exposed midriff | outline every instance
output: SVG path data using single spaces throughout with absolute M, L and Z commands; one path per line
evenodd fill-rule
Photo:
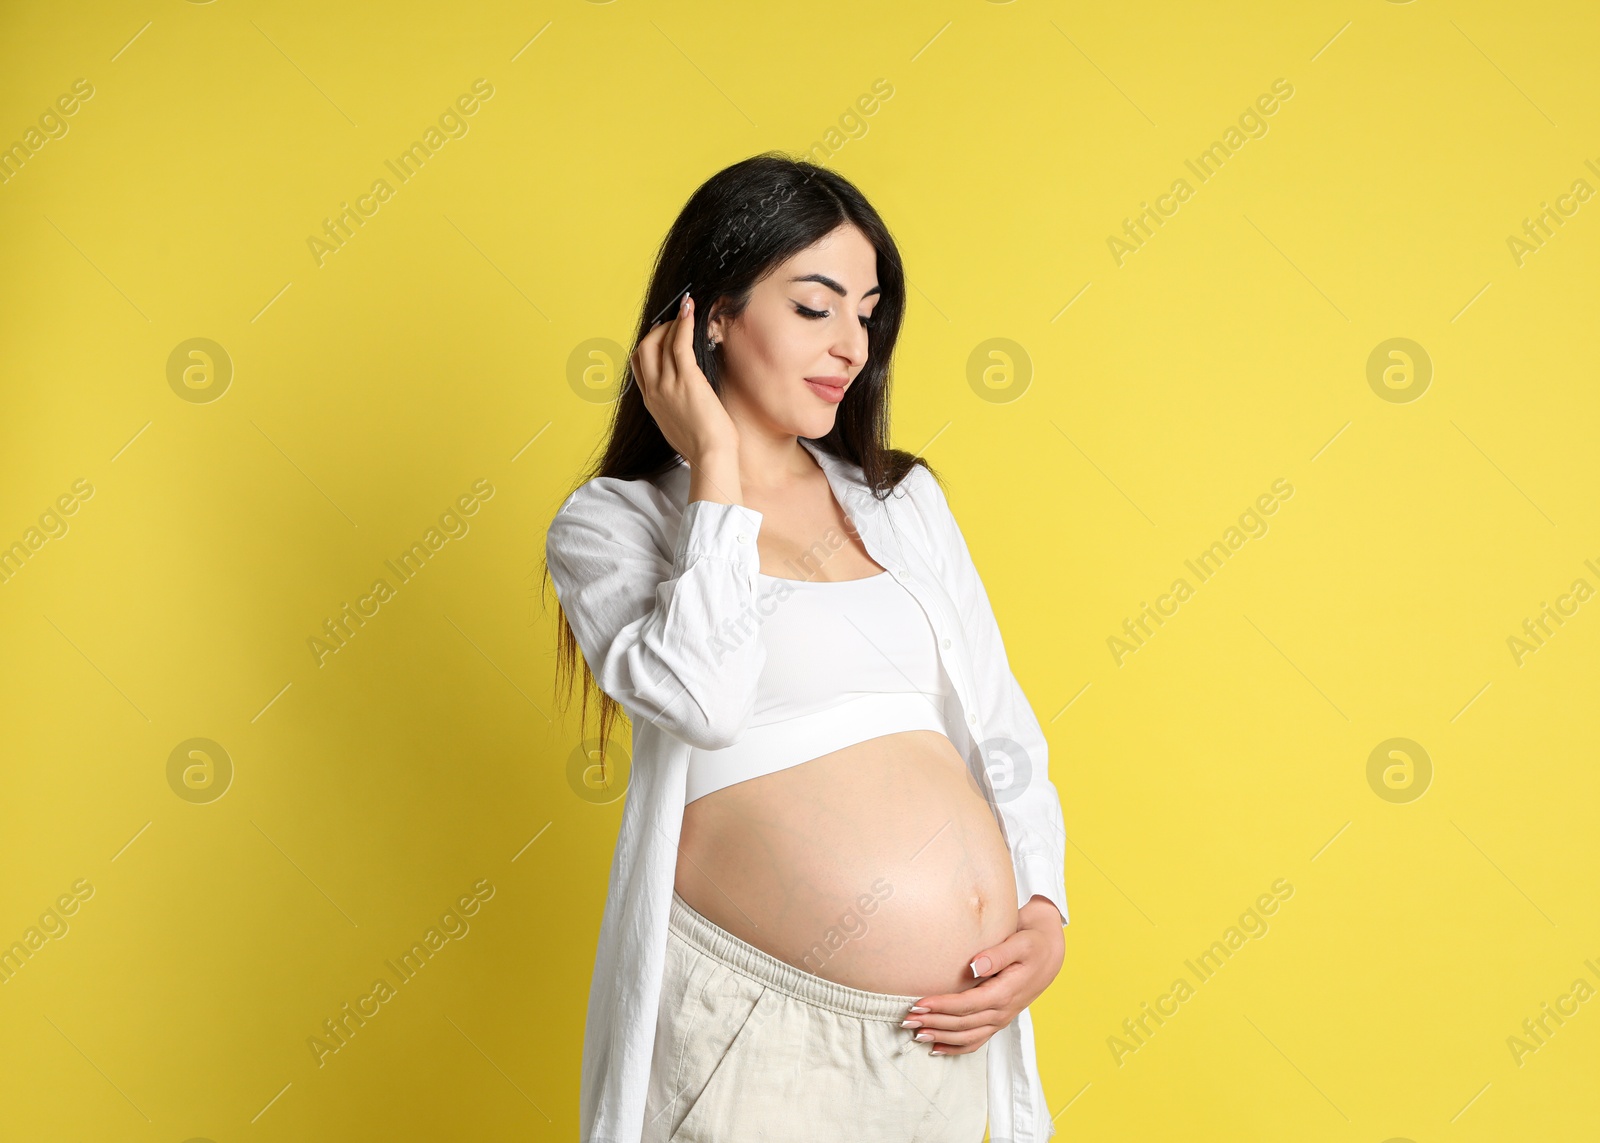
M 870 991 L 922 996 L 959 991 L 977 984 L 967 966 L 975 954 L 1016 932 L 1018 917 L 1013 866 L 993 811 L 950 738 L 934 730 L 909 730 L 870 738 L 781 770 L 729 785 L 691 801 L 685 809 L 674 887 L 690 906 L 732 934 L 779 959 L 837 983 Z

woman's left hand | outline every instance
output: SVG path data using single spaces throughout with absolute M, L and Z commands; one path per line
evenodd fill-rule
M 906 1019 L 920 1022 L 920 1026 L 907 1025 L 913 1033 L 932 1032 L 934 1039 L 926 1042 L 934 1054 L 965 1054 L 976 1050 L 1007 1025 L 1049 986 L 1060 970 L 1064 957 L 1063 919 L 1056 906 L 1046 898 L 1036 895 L 1019 910 L 1019 927 L 1015 933 L 997 945 L 978 952 L 969 970 L 985 982 L 960 992 L 919 998 L 913 1007 L 926 1007 L 929 1012 L 909 1012 Z

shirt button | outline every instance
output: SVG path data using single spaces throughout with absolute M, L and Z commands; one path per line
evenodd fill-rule
M 738 533 L 736 537 L 737 541 L 742 544 L 748 542 L 748 535 L 744 533 Z
M 969 724 L 976 725 L 978 720 L 975 712 L 968 714 L 968 720 Z
M 951 640 L 948 638 L 943 638 L 941 641 L 941 646 L 945 649 L 949 649 L 951 646 Z

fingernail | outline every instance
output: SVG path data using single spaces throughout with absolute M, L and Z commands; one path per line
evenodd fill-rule
M 908 1010 L 912 1013 L 925 1013 L 930 1011 L 930 1008 L 922 1006 L 913 1006 Z
M 680 311 L 684 311 L 687 310 L 689 303 L 689 295 L 686 293 L 680 303 Z
M 922 1022 L 920 1020 L 908 1019 L 903 1021 L 900 1026 L 903 1028 L 917 1028 L 922 1026 Z
M 969 965 L 973 973 L 975 979 L 990 971 L 992 961 L 986 956 L 981 956 Z
M 914 1037 L 914 1039 L 920 1041 L 930 1041 L 933 1039 L 932 1032 L 924 1031 L 917 1033 Z
M 947 1054 L 937 1049 L 933 1049 L 929 1051 L 931 1055 L 936 1055 Z

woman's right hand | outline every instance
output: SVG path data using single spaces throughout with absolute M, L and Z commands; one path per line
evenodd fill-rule
M 669 443 L 692 468 L 700 468 L 709 457 L 723 457 L 737 462 L 739 432 L 695 359 L 692 344 L 694 317 L 693 300 L 686 294 L 674 318 L 649 330 L 629 359 L 645 405 Z

